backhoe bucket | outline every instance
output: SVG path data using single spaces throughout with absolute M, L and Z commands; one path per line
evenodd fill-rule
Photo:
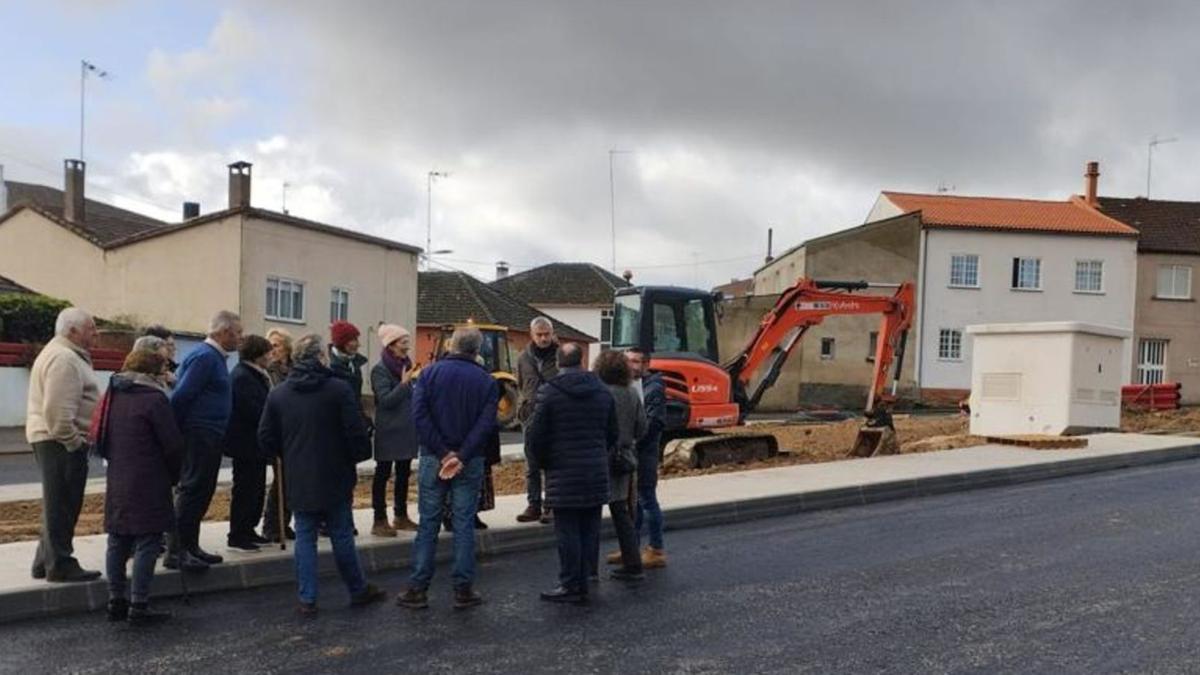
M 899 450 L 894 429 L 887 427 L 872 427 L 864 426 L 859 429 L 854 445 L 849 454 L 854 457 L 869 457 L 883 455 L 897 454 Z

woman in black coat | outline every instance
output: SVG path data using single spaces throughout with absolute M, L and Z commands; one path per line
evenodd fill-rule
M 375 401 L 374 459 L 376 463 L 372 491 L 372 502 L 374 513 L 373 536 L 395 537 L 398 530 L 414 531 L 418 528 L 408 515 L 407 503 L 412 461 L 417 457 L 418 445 L 416 430 L 411 411 L 414 365 L 410 357 L 411 337 L 408 331 L 394 324 L 381 324 L 377 330 L 383 350 L 380 362 L 371 370 L 370 381 Z M 394 501 L 393 505 L 394 521 L 389 525 L 387 505 L 388 482 L 395 468 Z
M 126 620 L 135 625 L 156 622 L 168 618 L 170 614 L 151 611 L 147 604 L 156 561 L 163 548 L 163 533 L 174 528 L 173 486 L 177 483 L 182 459 L 184 442 L 175 420 L 161 376 L 165 372 L 166 358 L 155 352 L 138 350 L 130 353 L 121 372 L 113 376 L 103 402 L 97 409 L 98 421 L 94 442 L 97 453 L 106 459 L 105 531 L 109 534 L 106 567 L 110 595 L 108 614 L 110 621 Z M 132 584 L 127 597 L 126 565 L 131 555 L 134 559 Z
M 267 371 L 272 347 L 269 341 L 259 335 L 245 336 L 239 351 L 239 362 L 230 374 L 233 408 L 225 439 L 226 455 L 233 459 L 233 479 L 228 547 L 249 551 L 259 550 L 259 545 L 269 542 L 256 533 L 255 529 L 263 512 L 266 486 L 266 462 L 259 448 L 257 437 L 258 426 L 271 386 L 271 379 Z

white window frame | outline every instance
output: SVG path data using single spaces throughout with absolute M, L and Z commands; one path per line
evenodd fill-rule
M 819 354 L 821 360 L 834 360 L 836 355 L 836 340 L 832 337 L 823 337 L 820 341 L 820 350 Z M 826 345 L 828 345 L 828 353 L 826 353 Z
M 350 289 L 345 287 L 332 287 L 330 294 L 330 323 L 340 320 L 349 321 Z
M 601 351 L 611 348 L 613 321 L 614 313 L 612 309 L 600 309 L 600 329 L 598 337 L 602 340 L 599 342 Z M 604 327 L 607 322 L 609 339 L 608 341 L 603 341 L 604 331 Z
M 951 255 L 949 288 L 972 289 L 977 289 L 981 288 L 980 281 L 980 256 L 976 254 L 959 253 Z M 956 263 L 961 261 L 963 275 L 963 279 L 956 282 L 955 275 Z M 974 279 L 974 283 L 967 283 L 967 272 L 970 262 L 973 262 Z
M 1156 280 L 1156 293 L 1155 298 L 1173 300 L 1192 300 L 1192 268 L 1188 265 L 1169 264 L 1169 265 L 1159 265 Z M 1163 293 L 1163 272 L 1170 270 L 1172 278 L 1170 293 Z M 1186 271 L 1186 286 L 1184 294 L 1177 294 L 1179 283 L 1178 274 L 1182 271 Z
M 1077 259 L 1075 263 L 1074 292 L 1080 294 L 1086 294 L 1101 295 L 1105 293 L 1104 274 L 1104 261 L 1100 259 Z M 1090 277 L 1094 272 L 1098 275 L 1097 279 L 1098 283 L 1098 288 L 1080 288 L 1081 272 L 1081 266 L 1088 266 L 1090 270 L 1082 272 L 1086 277 Z M 1095 265 L 1095 270 L 1090 269 Z
M 280 322 L 299 324 L 305 324 L 305 283 L 301 280 L 272 275 L 267 277 L 265 289 L 268 296 L 264 310 L 264 314 L 267 319 Z M 289 294 L 288 303 L 293 311 L 289 314 L 282 313 L 284 293 Z M 272 290 L 272 284 L 274 284 L 275 306 L 272 311 L 270 294 Z M 297 291 L 299 303 L 296 307 Z
M 1159 384 L 1167 381 L 1166 363 L 1169 340 L 1154 338 L 1141 338 L 1138 344 L 1137 384 Z
M 1015 278 L 1011 279 L 1011 290 L 1025 292 L 1038 292 L 1043 290 L 1042 261 L 1040 257 L 1027 257 L 1017 256 L 1012 259 L 1013 269 Z M 1028 262 L 1033 262 L 1036 266 L 1036 286 L 1025 286 L 1019 285 L 1022 280 L 1021 266 Z
M 939 328 L 937 350 L 938 360 L 946 362 L 962 362 L 962 343 L 963 331 L 959 329 L 947 328 Z

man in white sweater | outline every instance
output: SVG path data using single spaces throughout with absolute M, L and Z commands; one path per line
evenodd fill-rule
M 99 399 L 99 391 L 88 350 L 94 346 L 98 335 L 93 318 L 81 309 L 72 307 L 64 310 L 58 315 L 55 328 L 56 335 L 41 351 L 32 365 L 28 398 L 26 433 L 42 475 L 43 518 L 41 536 L 32 569 L 32 577 L 53 582 L 83 582 L 98 579 L 101 573 L 83 569 L 73 555 L 73 535 L 82 506 L 88 471 L 88 434 L 92 413 Z

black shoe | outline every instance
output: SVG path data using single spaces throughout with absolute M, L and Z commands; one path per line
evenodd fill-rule
M 78 583 L 94 581 L 102 577 L 99 571 L 86 570 L 77 566 L 61 571 L 48 571 L 46 578 L 47 581 L 55 583 Z
M 582 592 L 571 590 L 561 586 L 549 591 L 544 591 L 539 595 L 543 601 L 556 603 L 579 604 L 583 604 L 587 602 L 587 594 Z
M 253 543 L 260 546 L 264 546 L 273 543 L 268 538 L 261 536 L 256 533 L 252 533 L 248 540 Z
M 146 626 L 161 623 L 170 619 L 172 616 L 171 612 L 150 610 L 146 603 L 132 603 L 128 609 L 128 623 L 132 626 Z
M 397 598 L 396 604 L 401 607 L 412 609 L 424 609 L 428 607 L 428 604 L 426 591 L 409 588 Z
M 387 596 L 386 592 L 372 584 L 368 583 L 365 589 L 360 593 L 351 598 L 350 607 L 361 607 L 385 600 Z
M 465 585 L 455 589 L 454 596 L 454 609 L 464 609 L 480 605 L 483 601 L 482 595 L 472 590 L 471 586 Z
M 205 551 L 198 546 L 197 546 L 189 552 L 194 556 L 210 566 L 219 564 L 223 562 L 223 557 L 219 555 L 209 553 Z
M 108 601 L 106 614 L 108 622 L 117 622 L 124 621 L 128 618 L 129 612 L 129 604 L 127 600 L 123 598 L 115 598 Z
M 316 603 L 307 603 L 301 602 L 297 607 L 296 611 L 299 616 L 303 618 L 315 618 L 318 614 L 318 609 Z
M 636 569 L 619 568 L 610 573 L 610 579 L 625 582 L 639 582 L 644 580 L 645 576 L 642 570 Z
M 230 548 L 249 552 L 260 551 L 260 546 L 248 537 L 243 537 L 241 538 L 235 538 L 227 540 L 227 546 Z
M 547 508 L 543 512 L 540 518 L 540 523 L 546 525 L 553 524 L 553 514 L 552 510 Z
M 488 529 L 488 525 L 483 521 L 476 514 L 475 519 L 474 528 L 477 530 L 484 530 Z
M 38 580 L 42 580 L 46 578 L 47 574 L 46 570 L 44 566 L 36 567 L 31 569 L 31 575 L 33 579 Z
M 196 557 L 192 552 L 186 552 L 176 555 L 169 554 L 163 564 L 167 569 L 178 570 L 186 572 L 202 572 L 208 570 L 210 566 L 200 558 Z

